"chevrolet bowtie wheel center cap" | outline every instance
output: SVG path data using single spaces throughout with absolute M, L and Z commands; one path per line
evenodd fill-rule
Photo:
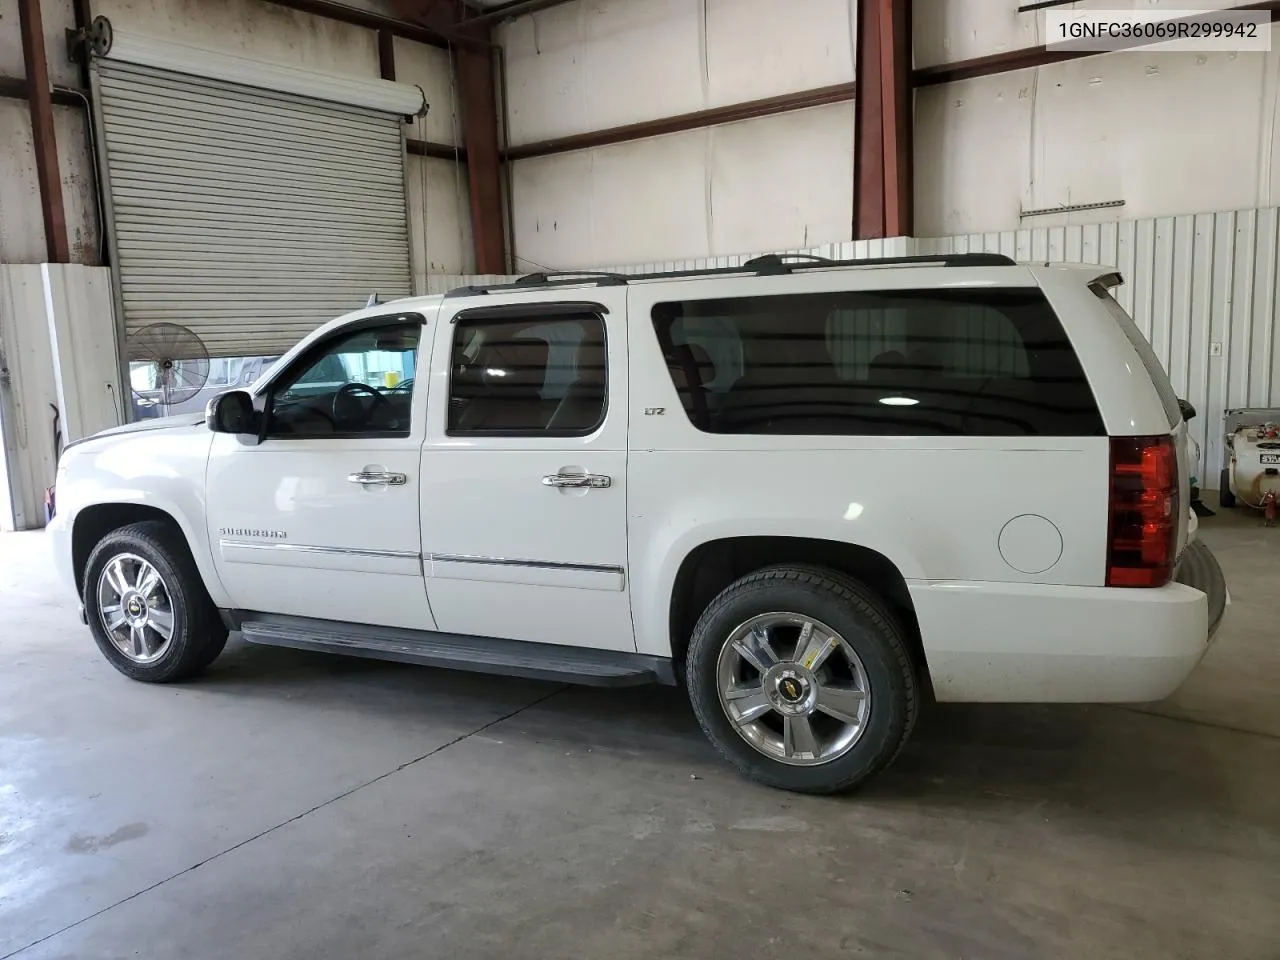
M 812 711 L 815 691 L 814 678 L 798 664 L 780 664 L 765 677 L 764 691 L 777 710 L 783 714 L 796 715 L 807 714 Z

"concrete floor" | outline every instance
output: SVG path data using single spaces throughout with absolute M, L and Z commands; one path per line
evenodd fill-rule
M 893 767 L 856 797 L 808 799 L 750 785 L 716 759 L 677 691 L 603 692 L 233 645 L 202 681 L 172 688 L 129 683 L 102 660 L 52 573 L 42 534 L 0 536 L 0 958 L 476 958 L 831 957 L 1280 958 L 1280 532 L 1235 515 L 1207 521 L 1204 530 L 1227 570 L 1234 601 L 1218 645 L 1172 701 L 1146 708 L 936 706 L 924 714 L 912 743 Z

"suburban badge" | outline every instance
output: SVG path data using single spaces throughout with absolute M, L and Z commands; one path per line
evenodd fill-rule
M 287 539 L 286 531 L 246 528 L 220 527 L 219 532 L 220 536 L 224 536 L 281 540 Z

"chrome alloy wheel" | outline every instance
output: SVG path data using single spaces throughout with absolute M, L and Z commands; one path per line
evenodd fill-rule
M 721 705 L 737 733 L 762 755 L 790 765 L 815 765 L 833 761 L 847 753 L 862 736 L 870 711 L 870 690 L 866 671 L 858 655 L 841 635 L 816 619 L 787 611 L 759 614 L 735 628 L 721 648 L 717 663 L 717 688 Z
M 123 656 L 136 663 L 151 663 L 160 658 L 167 649 L 173 635 L 174 617 L 172 600 L 167 587 L 159 573 L 151 563 L 134 554 L 123 553 L 111 558 L 98 578 L 97 593 L 100 620 L 110 641 Z

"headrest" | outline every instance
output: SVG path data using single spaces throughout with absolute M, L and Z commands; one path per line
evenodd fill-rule
M 693 382 L 698 386 L 704 387 L 715 378 L 716 372 L 709 354 L 699 345 L 691 343 L 674 345 L 672 354 L 667 357 L 668 366 L 678 389 L 690 386 L 690 370 L 696 377 Z
M 946 368 L 945 355 L 941 348 L 936 345 L 927 345 L 913 351 L 910 358 L 910 363 L 915 373 L 922 373 L 941 374 Z
M 492 387 L 513 388 L 530 387 L 541 389 L 545 381 L 549 355 L 549 345 L 545 340 L 534 338 L 521 339 L 511 338 L 485 344 L 478 353 L 473 366 L 482 382 Z
M 870 362 L 868 371 L 870 381 L 876 382 L 900 378 L 906 372 L 907 364 L 907 357 L 902 353 L 896 350 L 882 352 Z
M 606 382 L 607 362 L 607 352 L 603 338 L 593 333 L 584 337 L 577 349 L 576 358 L 577 375 L 576 382 L 583 385 L 602 385 Z

